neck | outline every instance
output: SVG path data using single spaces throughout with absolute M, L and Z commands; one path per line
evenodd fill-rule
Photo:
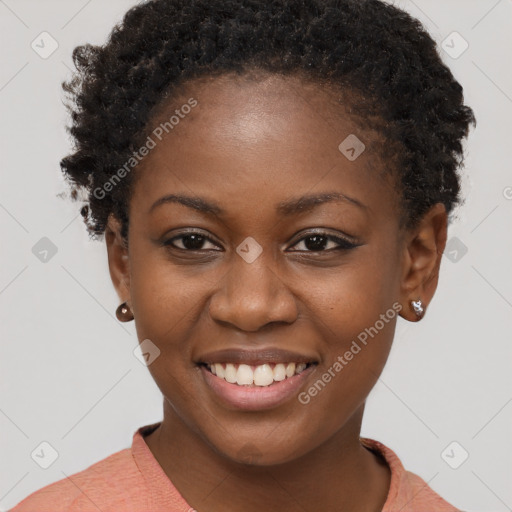
M 259 466 L 239 463 L 226 458 L 216 452 L 198 435 L 187 427 L 164 399 L 164 419 L 159 427 L 144 439 L 166 474 L 187 502 L 196 509 L 212 512 L 260 512 L 264 510 L 271 512 L 289 512 L 299 510 L 364 510 L 370 512 L 380 512 L 386 500 L 390 484 L 390 469 L 383 459 L 361 445 L 359 439 L 364 403 L 342 429 L 322 445 L 299 458 L 286 463 L 267 466 Z

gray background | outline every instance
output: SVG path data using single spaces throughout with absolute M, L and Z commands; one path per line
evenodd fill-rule
M 137 341 L 133 324 L 120 324 L 113 315 L 118 302 L 109 277 L 104 243 L 89 241 L 78 213 L 79 204 L 56 197 L 66 189 L 58 163 L 72 149 L 64 128 L 67 121 L 59 83 L 70 76 L 72 48 L 85 42 L 102 44 L 113 25 L 134 2 L 126 0 L 52 1 L 0 0 L 1 65 L 0 70 L 1 149 L 0 217 L 2 242 L 0 276 L 1 381 L 0 400 L 0 509 L 5 511 L 33 491 L 83 469 L 114 452 L 130 446 L 133 433 L 139 426 L 161 420 L 161 396 L 147 369 L 133 354 Z M 396 3 L 421 20 L 442 48 L 443 40 L 457 53 L 463 46 L 451 33 L 458 32 L 470 46 L 456 58 L 441 50 L 444 59 L 464 87 L 466 102 L 474 108 L 479 125 L 467 141 L 464 189 L 467 199 L 449 230 L 450 245 L 443 258 L 439 288 L 424 320 L 416 325 L 399 319 L 395 342 L 387 367 L 369 398 L 362 434 L 380 440 L 396 451 L 406 468 L 417 473 L 447 500 L 466 511 L 497 512 L 512 510 L 512 420 L 511 324 L 512 312 L 512 176 L 510 163 L 512 98 L 512 1 L 404 0 Z M 59 456 L 48 469 L 42 469 L 30 456 L 44 442 L 53 445 Z M 45 30 L 58 42 L 58 49 L 44 60 L 30 45 Z M 41 262 L 32 249 L 45 236 L 58 248 L 56 254 Z M 470 456 L 455 470 L 447 464 L 461 464 L 464 449 Z

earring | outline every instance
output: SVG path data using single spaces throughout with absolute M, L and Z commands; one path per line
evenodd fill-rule
M 125 303 L 120 304 L 116 310 L 116 315 L 117 319 L 121 322 L 128 322 L 134 319 L 133 313 L 127 303 L 128 302 L 123 302 Z
M 422 302 L 421 299 L 417 299 L 416 301 L 412 300 L 410 302 L 411 305 L 419 320 L 423 317 L 424 313 L 424 307 Z

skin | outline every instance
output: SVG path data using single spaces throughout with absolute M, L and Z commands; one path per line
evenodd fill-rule
M 304 406 L 295 397 L 268 411 L 242 411 L 224 406 L 207 386 L 196 361 L 201 354 L 225 348 L 279 347 L 311 356 L 319 363 L 302 388 L 306 391 L 351 345 L 352 341 L 397 302 L 403 305 L 399 315 L 409 321 L 418 321 L 409 301 L 419 298 L 428 305 L 434 294 L 446 238 L 447 217 L 443 204 L 434 205 L 414 230 L 400 231 L 396 185 L 378 175 L 384 164 L 371 149 L 374 135 L 360 130 L 326 89 L 291 77 L 266 76 L 257 81 L 225 75 L 210 82 L 192 81 L 183 100 L 174 100 L 163 118 L 167 118 L 191 96 L 199 103 L 145 158 L 137 172 L 129 207 L 129 246 L 124 246 L 118 221 L 111 215 L 106 232 L 109 270 L 119 297 L 131 306 L 139 340 L 150 339 L 162 352 L 148 368 L 164 397 L 164 413 L 162 425 L 145 439 L 150 450 L 187 502 L 199 512 L 333 510 L 381 511 L 391 483 L 388 464 L 358 442 L 365 401 L 383 369 L 392 344 L 397 316 L 390 320 L 320 393 Z M 346 202 L 327 202 L 289 216 L 276 213 L 275 205 L 288 199 L 319 192 L 338 192 L 359 200 L 366 208 Z M 171 193 L 199 196 L 218 204 L 225 212 L 208 215 L 178 203 L 165 203 L 148 212 L 157 199 Z M 316 229 L 329 235 L 347 237 L 360 245 L 352 249 L 336 250 L 337 242 L 325 238 L 325 248 L 315 252 L 309 238 Z M 337 147 L 352 132 L 369 148 L 350 162 Z M 250 235 L 264 250 L 250 265 L 234 251 Z M 175 238 L 190 227 L 209 238 L 193 252 L 190 238 Z M 173 238 L 177 248 L 160 244 Z

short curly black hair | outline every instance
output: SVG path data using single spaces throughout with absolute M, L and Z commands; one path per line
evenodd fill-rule
M 71 186 L 73 199 L 78 199 L 78 192 L 85 192 L 85 202 L 81 211 L 90 236 L 95 239 L 103 234 L 110 214 L 114 214 L 122 223 L 122 235 L 127 242 L 129 202 L 133 177 L 131 173 L 103 197 L 96 194 L 127 161 L 145 137 L 155 112 L 174 94 L 179 94 L 181 85 L 199 78 L 232 73 L 245 74 L 255 70 L 283 75 L 293 75 L 352 92 L 358 102 L 350 112 L 359 113 L 359 125 L 369 127 L 373 118 L 381 121 L 372 125 L 392 145 L 399 143 L 398 164 L 393 166 L 399 188 L 402 225 L 410 229 L 434 203 L 443 202 L 448 213 L 461 201 L 459 168 L 464 161 L 462 139 L 468 135 L 469 123 L 477 124 L 472 109 L 464 104 L 463 89 L 441 59 L 434 41 L 419 21 L 400 9 L 380 0 L 150 0 L 133 6 L 112 30 L 104 46 L 85 44 L 74 48 L 73 59 L 77 72 L 61 85 L 73 101 L 67 105 L 73 124 L 66 129 L 74 137 L 75 151 L 61 160 L 60 166 Z

